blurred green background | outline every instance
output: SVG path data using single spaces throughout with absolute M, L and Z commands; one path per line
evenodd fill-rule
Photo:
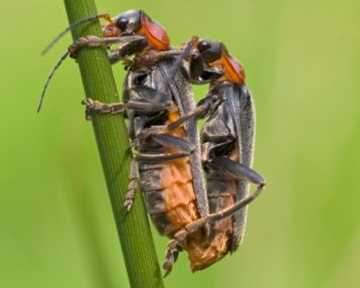
M 130 1 L 96 0 L 99 11 L 115 15 L 131 8 L 140 8 L 165 26 L 175 46 L 195 36 L 226 42 L 229 52 L 245 64 L 248 85 L 252 91 L 257 105 L 257 141 L 254 167 L 266 177 L 268 184 L 266 191 L 251 207 L 245 240 L 240 251 L 202 272 L 191 274 L 185 254 L 181 256 L 173 272 L 165 281 L 166 287 L 278 287 L 359 287 L 360 253 L 360 41 L 360 0 L 333 1 L 291 0 L 219 1 Z M 68 24 L 62 1 L 33 0 L 29 1 L 2 1 L 0 63 L 1 83 L 0 200 L 0 287 L 13 288 L 78 287 L 129 287 L 91 126 L 84 121 L 84 110 L 79 104 L 84 94 L 77 66 L 71 61 L 66 61 L 51 83 L 42 113 L 38 116 L 35 111 L 42 86 L 50 70 L 71 41 L 69 34 L 45 57 L 40 57 L 40 52 L 53 37 Z M 162 261 L 167 240 L 154 232 L 158 258 Z M 124 74 L 120 65 L 115 70 L 120 88 Z M 204 95 L 206 87 L 195 89 L 197 99 Z

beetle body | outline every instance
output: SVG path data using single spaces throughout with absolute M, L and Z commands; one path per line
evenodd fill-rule
M 139 161 L 139 173 L 147 211 L 150 215 L 158 231 L 163 235 L 167 235 L 171 237 L 176 231 L 199 217 L 193 183 L 193 179 L 189 155 L 176 159 L 163 161 L 151 160 L 145 160 Z M 135 89 L 142 85 L 155 89 L 163 95 L 167 95 L 172 107 L 176 107 L 171 111 L 164 109 L 163 111 L 146 113 L 139 113 L 135 110 L 129 110 L 129 133 L 132 139 L 136 139 L 136 134 L 144 129 L 150 128 L 156 126 L 165 126 L 171 121 L 175 120 L 180 117 L 180 109 L 171 90 L 165 87 L 159 87 L 159 83 L 165 83 L 167 76 L 162 73 L 162 68 L 166 73 L 166 68 L 171 66 L 171 61 L 167 60 L 168 63 L 158 63 L 152 67 L 147 67 L 141 71 L 130 71 L 127 76 L 124 91 Z M 138 149 L 139 153 L 155 155 L 159 154 L 170 155 L 180 153 L 182 151 L 170 146 L 164 146 L 150 139 L 140 142 Z M 190 86 L 184 71 L 176 76 L 177 81 L 176 83 L 181 93 L 177 96 L 182 97 L 185 95 L 192 97 Z M 182 126 L 169 131 L 167 134 L 173 137 L 184 139 L 188 139 L 186 128 Z M 130 96 L 129 100 L 139 101 L 139 99 L 135 99 Z M 143 94 L 144 97 L 153 95 Z M 149 98 L 146 102 L 154 100 Z
M 216 109 L 210 112 L 208 120 L 205 123 L 202 132 L 202 158 L 204 162 L 208 164 L 206 175 L 210 206 L 210 211 L 212 211 L 211 207 L 216 207 L 217 198 L 212 198 L 211 195 L 224 195 L 223 197 L 232 198 L 234 202 L 241 200 L 247 196 L 249 188 L 249 181 L 240 177 L 233 177 L 237 173 L 225 169 L 221 170 L 212 162 L 215 158 L 225 158 L 250 168 L 252 164 L 255 127 L 255 118 L 253 100 L 246 86 L 225 82 L 212 87 L 207 94 L 207 99 L 215 98 L 216 105 Z M 233 217 L 230 251 L 236 250 L 242 240 L 245 231 L 247 206 L 236 213 Z M 223 167 L 226 163 L 220 162 L 219 164 Z
M 255 111 L 253 99 L 245 83 L 245 73 L 241 64 L 229 55 L 224 45 L 219 42 L 203 40 L 196 40 L 197 53 L 190 64 L 192 78 L 201 82 L 210 82 L 210 89 L 200 105 L 206 103 L 208 107 L 208 118 L 201 133 L 202 143 L 202 160 L 208 164 L 207 171 L 207 184 L 209 196 L 217 193 L 227 195 L 235 201 L 239 201 L 247 196 L 249 188 L 249 181 L 240 175 L 228 179 L 231 174 L 236 174 L 236 172 L 226 168 L 222 170 L 214 170 L 215 166 L 212 162 L 215 158 L 220 159 L 224 158 L 251 168 L 253 159 L 255 132 Z M 234 215 L 230 251 L 235 251 L 241 243 L 245 231 L 247 206 Z M 215 201 L 210 201 L 210 207 L 216 207 Z M 217 163 L 229 167 L 221 159 Z M 258 184 L 264 186 L 263 180 Z
M 225 83 L 227 84 L 217 85 L 210 90 L 207 96 L 208 101 L 215 95 L 225 95 L 224 100 L 219 103 L 213 102 L 212 106 L 217 108 L 209 113 L 209 117 L 205 123 L 201 133 L 202 139 L 202 157 L 206 174 L 207 195 L 209 203 L 209 210 L 210 214 L 218 212 L 232 206 L 237 202 L 247 196 L 248 183 L 247 179 L 240 179 L 231 175 L 231 171 L 227 171 L 223 169 L 223 158 L 229 159 L 235 163 L 240 163 L 239 147 L 237 129 L 233 118 L 235 107 L 240 107 L 241 102 L 251 103 L 251 99 L 247 97 L 244 87 L 239 87 L 231 83 Z M 244 207 L 233 216 L 213 222 L 208 227 L 209 231 L 207 234 L 200 230 L 196 233 L 203 235 L 193 242 L 197 247 L 187 248 L 194 253 L 189 253 L 189 257 L 193 271 L 204 269 L 218 261 L 230 252 L 235 251 L 241 242 L 244 233 L 246 212 L 246 207 Z M 231 99 L 225 98 L 230 95 Z M 247 161 L 251 161 L 251 156 Z
M 177 124 L 192 118 L 208 117 L 201 132 L 202 146 L 202 160 L 206 175 L 207 193 L 210 214 L 232 207 L 239 201 L 245 201 L 252 195 L 248 195 L 250 181 L 258 186 L 255 195 L 259 193 L 265 184 L 264 179 L 254 171 L 250 169 L 252 165 L 255 130 L 255 110 L 252 97 L 245 83 L 245 74 L 242 65 L 229 55 L 224 45 L 219 42 L 198 39 L 194 37 L 192 41 L 194 49 L 190 56 L 189 71 L 192 82 L 199 84 L 210 83 L 210 87 L 206 96 L 200 101 L 196 110 L 179 120 Z M 247 208 L 245 207 L 229 218 L 221 219 L 212 224 L 210 230 L 221 237 L 222 248 L 215 250 L 219 259 L 238 248 L 243 238 L 246 222 Z M 211 260 L 206 265 L 211 265 Z

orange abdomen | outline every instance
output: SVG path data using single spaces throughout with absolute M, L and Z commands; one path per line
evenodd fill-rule
M 151 164 L 140 164 L 139 169 L 142 186 L 144 194 L 146 208 L 152 219 L 155 226 L 160 234 L 169 236 L 171 239 L 175 233 L 190 223 L 199 218 L 197 208 L 189 157 L 184 157 L 177 159 Z M 180 127 L 170 131 L 169 135 L 180 137 L 186 139 L 186 133 L 184 127 Z M 168 122 L 177 120 L 179 116 L 179 112 L 169 112 Z M 182 152 L 174 148 L 166 148 L 163 152 L 167 154 Z
M 190 162 L 189 157 L 185 157 L 165 162 L 164 161 L 161 176 L 161 181 L 164 192 L 165 207 L 167 211 L 166 214 L 167 219 L 171 225 L 170 231 L 166 231 L 166 235 L 171 235 L 193 221 L 199 218 L 199 216 L 196 205 L 196 198 L 193 186 L 193 180 L 190 167 Z M 186 138 L 186 134 L 183 127 L 179 127 L 179 128 L 172 130 L 169 134 L 177 137 Z M 169 121 L 176 121 L 179 117 L 179 112 L 174 112 L 169 114 Z M 182 152 L 169 147 L 164 153 L 177 153 Z
M 147 210 L 159 232 L 172 238 L 174 234 L 183 228 L 188 224 L 199 219 L 195 192 L 193 186 L 193 178 L 191 173 L 189 156 L 156 164 L 144 164 L 140 166 L 140 171 Z M 232 217 L 212 223 L 208 235 L 203 228 L 188 235 L 185 243 L 181 243 L 181 248 L 187 252 L 190 262 L 191 270 L 195 271 L 203 269 L 211 265 L 221 259 L 230 251 L 232 230 Z M 210 212 L 216 212 L 234 204 L 237 181 L 226 179 L 219 181 L 218 179 L 208 180 L 208 192 Z M 183 127 L 171 130 L 170 135 L 186 139 L 186 133 Z M 179 112 L 169 114 L 169 121 L 175 121 L 179 116 Z M 168 148 L 163 152 L 168 153 L 179 153 L 179 150 L 172 148 Z

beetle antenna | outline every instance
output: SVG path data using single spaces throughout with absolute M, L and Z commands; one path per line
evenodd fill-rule
M 40 112 L 43 102 L 48 86 L 55 72 L 60 66 L 62 62 L 66 59 L 70 52 L 68 50 L 59 60 L 56 64 L 53 69 L 48 76 L 47 80 L 43 88 L 39 103 L 38 105 L 37 112 L 38 113 Z
M 48 44 L 48 45 L 41 53 L 41 55 L 45 55 L 56 43 L 60 39 L 68 32 L 75 28 L 76 27 L 87 22 L 94 21 L 94 20 L 102 18 L 106 20 L 108 23 L 113 24 L 114 24 L 112 18 L 106 13 L 101 13 L 103 14 L 99 14 L 80 19 L 81 20 L 76 21 L 66 28 Z
M 41 55 L 45 55 L 65 34 L 81 24 L 95 20 L 99 18 L 98 15 L 93 15 L 95 16 L 90 16 L 76 21 L 66 28 L 51 41 L 41 53 Z

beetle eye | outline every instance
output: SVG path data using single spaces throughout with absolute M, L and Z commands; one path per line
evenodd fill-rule
M 116 22 L 118 27 L 119 27 L 121 31 L 125 31 L 127 26 L 129 22 L 129 19 L 121 17 L 116 21 L 118 22 Z
M 205 40 L 201 40 L 198 44 L 198 49 L 200 53 L 201 53 L 211 48 L 211 43 L 209 41 Z

